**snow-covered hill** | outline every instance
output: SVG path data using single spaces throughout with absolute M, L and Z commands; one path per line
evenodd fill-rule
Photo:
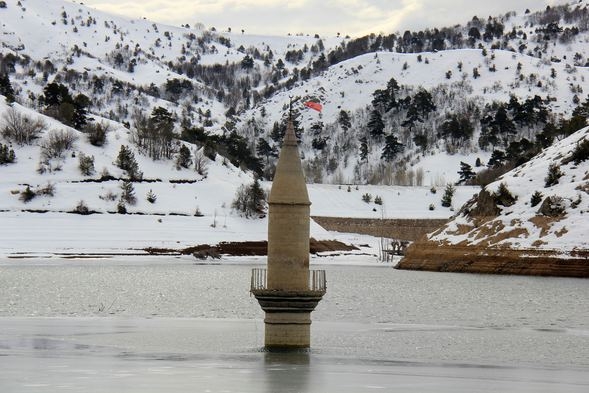
M 438 241 L 445 244 L 457 245 L 523 249 L 538 249 L 555 250 L 566 254 L 580 250 L 589 250 L 589 240 L 587 236 L 589 207 L 589 128 L 585 128 L 555 144 L 527 163 L 503 175 L 500 179 L 484 188 L 482 192 L 491 196 L 491 202 L 480 194 L 477 200 L 467 203 L 458 215 L 442 230 L 429 236 L 429 241 Z M 576 162 L 572 153 L 579 149 L 583 149 L 585 155 L 583 159 Z M 499 209 L 497 216 L 490 219 L 488 212 Z
M 586 48 L 589 38 L 589 13 L 586 1 L 536 12 L 512 12 L 491 19 L 474 18 L 463 26 L 356 38 L 305 36 L 267 37 L 188 26 L 177 27 L 111 15 L 69 1 L 15 0 L 0 8 L 0 95 L 14 95 L 14 105 L 0 97 L 0 144 L 15 152 L 15 162 L 0 166 L 0 210 L 14 219 L 26 210 L 59 213 L 87 210 L 118 218 L 121 187 L 128 173 L 115 164 L 123 144 L 133 152 L 144 179 L 132 183 L 137 201 L 124 207 L 130 213 L 198 220 L 203 233 L 224 233 L 207 239 L 228 240 L 250 226 L 253 241 L 265 230 L 264 220 L 246 220 L 230 210 L 237 188 L 253 181 L 255 173 L 271 180 L 290 102 L 301 139 L 300 150 L 313 201 L 313 215 L 354 217 L 447 218 L 453 210 L 439 204 L 445 185 L 458 182 L 461 161 L 482 172 L 489 158 L 504 155 L 504 169 L 585 125 L 589 101 L 584 98 L 589 88 Z M 157 130 L 150 122 L 162 113 L 170 115 L 165 143 L 166 157 L 150 157 L 143 134 Z M 16 112 L 27 125 L 41 119 L 44 126 L 37 137 L 23 143 L 4 131 Z M 74 144 L 48 160 L 43 148 L 58 132 L 68 134 Z M 177 168 L 176 161 L 182 145 L 207 168 Z M 471 187 L 458 187 L 451 206 L 457 208 L 477 191 Z M 106 128 L 105 144 L 100 147 L 87 142 L 93 126 Z M 93 158 L 94 173 L 83 175 L 80 171 L 80 157 Z M 302 106 L 309 99 L 323 104 L 320 114 Z M 457 133 L 451 119 L 459 119 L 469 126 Z M 27 186 L 38 195 L 26 202 Z M 384 154 L 394 141 L 398 150 Z M 373 203 L 377 195 L 383 204 Z
M 302 133 L 302 149 L 309 182 L 399 184 L 397 173 L 424 171 L 423 186 L 456 181 L 460 160 L 473 165 L 478 157 L 485 164 L 494 148 L 506 150 L 511 142 L 534 139 L 548 122 L 557 124 L 563 116 L 568 117 L 589 91 L 585 48 L 589 39 L 587 5 L 585 1 L 535 12 L 516 10 L 488 20 L 476 17 L 462 26 L 357 38 L 305 36 L 265 37 L 225 31 L 205 30 L 200 25 L 177 27 L 111 15 L 69 1 L 7 1 L 7 8 L 0 8 L 2 53 L 0 72 L 6 72 L 15 88 L 17 102 L 39 111 L 46 110 L 39 98 L 49 82 L 64 83 L 73 93 L 91 96 L 89 111 L 95 115 L 135 126 L 138 113 L 148 114 L 156 107 L 164 107 L 174 114 L 176 131 L 179 135 L 184 128 L 202 129 L 205 133 L 227 135 L 234 131 L 246 138 L 252 154 L 258 154 L 261 138 L 277 150 L 280 140 L 272 134 L 277 123 L 283 123 L 291 96 L 294 100 Z M 523 101 L 539 96 L 549 113 L 548 119 L 520 125 L 497 146 L 479 147 L 482 117 L 495 114 L 489 105 L 508 102 L 512 95 Z M 393 111 L 380 111 L 384 121 L 383 137 L 370 138 L 369 124 L 375 90 L 384 89 L 392 78 L 399 84 L 398 99 L 410 99 Z M 410 126 L 404 125 L 411 100 L 420 89 L 431 94 L 436 110 Z M 474 128 L 472 135 L 457 144 L 440 130 L 450 115 L 464 115 Z M 392 160 L 382 158 L 386 135 L 394 135 L 404 147 Z M 320 100 L 325 110 L 320 114 L 302 108 L 305 100 Z M 424 157 L 438 154 L 448 164 L 441 171 Z M 271 179 L 275 156 L 265 158 L 263 174 Z M 343 110 L 350 116 L 350 126 L 343 126 L 339 120 Z M 366 158 L 361 155 L 361 138 L 368 136 Z
M 401 264 L 401 268 L 492 273 L 517 273 L 524 274 L 589 276 L 589 240 L 587 236 L 589 207 L 589 126 L 558 142 L 527 163 L 503 175 L 500 179 L 484 188 L 478 195 L 463 206 L 458 214 L 444 227 L 412 245 Z

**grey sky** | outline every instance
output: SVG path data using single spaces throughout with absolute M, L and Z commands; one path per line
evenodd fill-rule
M 567 3 L 567 0 L 494 0 L 490 1 L 462 0 L 275 0 L 247 0 L 243 1 L 229 0 L 83 0 L 84 4 L 102 10 L 133 17 L 144 17 L 159 22 L 174 25 L 202 23 L 207 27 L 215 27 L 220 30 L 225 30 L 230 26 L 235 32 L 244 29 L 248 34 L 281 35 L 303 33 L 331 36 L 339 32 L 343 35 L 358 36 L 372 32 L 377 33 L 381 32 L 390 33 L 399 31 L 448 26 L 459 23 L 463 24 L 474 16 L 484 17 L 515 11 L 520 15 L 527 8 L 534 10 L 544 9 L 548 5 Z

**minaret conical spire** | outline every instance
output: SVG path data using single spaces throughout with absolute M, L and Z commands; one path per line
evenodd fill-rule
M 310 205 L 306 184 L 299 152 L 297 139 L 292 121 L 289 119 L 278 161 L 268 202 L 270 203 L 301 204 L 306 204 Z

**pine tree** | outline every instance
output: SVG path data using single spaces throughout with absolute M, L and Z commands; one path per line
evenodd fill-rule
M 445 189 L 444 194 L 441 199 L 441 203 L 443 207 L 451 207 L 452 203 L 453 196 L 455 192 L 455 188 L 451 185 L 453 184 L 448 184 Z
M 399 152 L 403 151 L 403 144 L 399 143 L 399 142 L 396 136 L 392 134 L 388 134 L 385 139 L 385 144 L 382 151 L 381 158 L 388 162 L 393 161 Z
M 135 159 L 134 153 L 131 150 L 131 149 L 124 145 L 121 145 L 115 164 L 118 167 L 126 171 L 131 181 L 132 180 L 141 180 L 143 174 L 139 171 L 139 167 Z
M 193 162 L 192 157 L 190 150 L 186 145 L 182 145 L 179 150 L 178 154 L 176 158 L 176 167 L 179 171 L 180 169 L 181 168 L 189 168 L 191 167 Z
M 342 129 L 345 131 L 349 130 L 351 127 L 351 121 L 350 116 L 348 112 L 344 110 L 341 110 L 338 117 L 338 121 Z
M 266 163 L 269 163 L 270 157 L 277 157 L 277 153 L 275 148 L 270 145 L 264 138 L 259 138 L 257 144 L 256 151 L 258 155 L 266 158 Z
M 0 165 L 12 163 L 14 163 L 14 162 L 16 158 L 14 150 L 10 148 L 9 147 L 8 145 L 0 144 Z
M 361 162 L 362 161 L 367 161 L 368 153 L 368 148 L 367 139 L 366 137 L 362 137 L 361 139 L 360 137 L 360 153 L 359 153 Z
M 491 157 L 488 162 L 487 166 L 489 167 L 496 168 L 501 167 L 504 163 L 506 159 L 506 156 L 504 152 L 500 150 L 493 150 Z
M 4 95 L 6 97 L 6 101 L 9 105 L 15 101 L 14 91 L 9 79 L 8 75 L 4 74 L 0 74 L 0 95 Z
M 537 191 L 536 191 L 532 194 L 530 202 L 531 207 L 535 207 L 536 206 L 542 201 L 543 195 L 541 192 Z
M 458 171 L 459 176 L 460 174 L 460 179 L 457 184 L 463 184 L 468 182 L 468 181 L 476 176 L 476 174 L 472 169 L 470 165 L 466 163 L 461 161 L 460 164 L 460 171 Z
M 131 182 L 126 180 L 122 183 L 121 188 L 122 193 L 121 194 L 121 201 L 125 202 L 131 205 L 133 205 L 136 203 L 136 199 L 135 192 L 133 185 Z
M 260 184 L 258 179 L 256 178 L 250 187 L 250 203 L 249 209 L 252 213 L 260 215 L 264 215 L 266 208 L 266 193 L 262 188 Z
M 378 139 L 384 135 L 384 130 L 385 126 L 380 113 L 378 110 L 373 110 L 371 113 L 370 118 L 367 125 L 368 130 L 370 134 L 373 138 Z
M 71 121 L 74 128 L 80 130 L 88 123 L 87 112 L 87 108 L 90 103 L 90 99 L 86 96 L 82 94 L 79 94 L 74 98 L 73 103 L 74 109 Z
M 154 203 L 156 202 L 157 198 L 157 197 L 153 191 L 154 190 L 150 189 L 147 194 L 146 197 L 147 201 L 153 204 Z

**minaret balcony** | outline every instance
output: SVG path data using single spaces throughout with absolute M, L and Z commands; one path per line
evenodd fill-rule
M 261 269 L 257 268 L 252 270 L 250 293 L 254 295 L 265 312 L 309 312 L 313 311 L 318 303 L 326 292 L 326 276 L 324 270 L 313 270 L 309 271 L 309 281 L 308 288 L 302 289 L 280 289 L 268 288 L 267 283 L 267 269 Z

